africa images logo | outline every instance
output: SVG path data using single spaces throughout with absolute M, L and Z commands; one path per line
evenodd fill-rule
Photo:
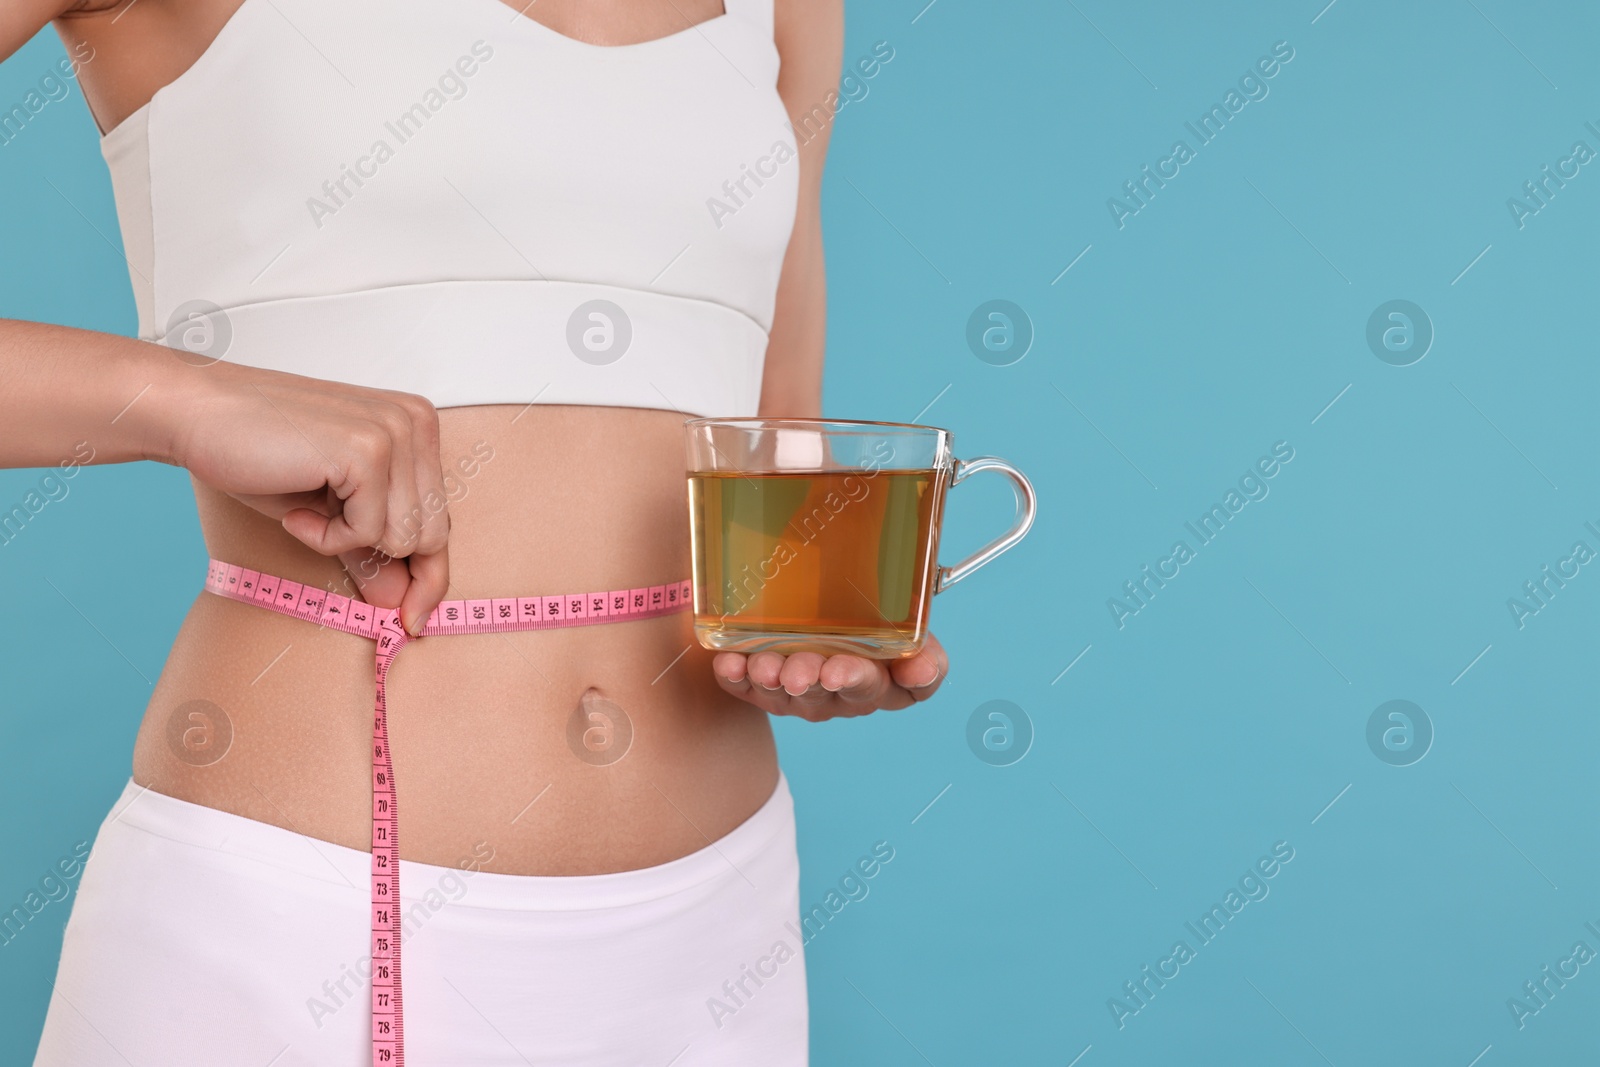
M 1237 80 L 1237 89 L 1229 87 L 1220 103 L 1215 103 L 1195 119 L 1184 124 L 1196 142 L 1192 147 L 1186 139 L 1180 138 L 1173 143 L 1168 154 L 1156 162 L 1153 169 L 1149 163 L 1143 165 L 1138 176 L 1125 182 L 1121 190 L 1126 200 L 1111 196 L 1105 204 L 1118 231 L 1124 229 L 1127 219 L 1139 213 L 1167 183 L 1180 175 L 1182 167 L 1197 157 L 1199 151 L 1218 137 L 1233 118 L 1242 112 L 1250 102 L 1265 101 L 1270 91 L 1268 83 L 1295 57 L 1295 50 L 1286 40 L 1272 44 L 1271 54 L 1262 56 Z

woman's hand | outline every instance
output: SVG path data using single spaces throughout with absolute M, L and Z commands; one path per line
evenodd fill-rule
M 797 716 L 813 721 L 868 714 L 878 709 L 897 710 L 930 698 L 938 689 L 948 671 L 948 659 L 938 640 L 930 633 L 922 650 L 914 657 L 890 661 L 872 660 L 852 655 L 823 656 L 817 653 L 797 653 L 786 656 L 771 651 L 752 654 L 721 652 L 713 660 L 713 672 L 724 690 L 770 713 Z
M 322 555 L 340 557 L 369 604 L 400 609 L 402 625 L 414 635 L 447 592 L 449 574 L 446 547 L 450 522 L 440 457 L 438 414 L 424 397 L 220 363 L 201 370 L 174 441 L 172 461 L 190 471 L 201 482 L 230 495 L 283 525 L 286 531 Z

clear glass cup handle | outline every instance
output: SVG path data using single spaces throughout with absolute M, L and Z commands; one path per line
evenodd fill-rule
M 1008 532 L 955 565 L 938 567 L 938 576 L 934 591 L 936 594 L 944 591 L 1000 555 L 1021 541 L 1030 529 L 1036 514 L 1036 495 L 1031 483 L 1019 470 L 1004 460 L 989 456 L 979 456 L 967 461 L 956 460 L 950 486 L 958 484 L 971 474 L 986 470 L 998 470 L 1011 480 L 1016 495 L 1017 511 L 1015 522 Z

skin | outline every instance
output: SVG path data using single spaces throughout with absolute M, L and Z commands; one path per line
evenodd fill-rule
M 97 463 L 152 459 L 188 469 L 210 555 L 397 608 L 411 630 L 442 600 L 660 584 L 690 574 L 680 414 L 671 411 L 542 405 L 435 409 L 424 398 L 224 364 L 194 368 L 157 345 L 60 327 L 0 320 L 0 466 L 54 465 L 89 440 Z M 395 662 L 387 689 L 406 858 L 449 866 L 490 847 L 489 870 L 523 874 L 589 874 L 649 867 L 702 849 L 749 817 L 772 793 L 779 775 L 768 714 L 818 720 L 907 707 L 934 694 L 948 667 L 937 639 L 916 657 L 886 663 L 849 656 L 708 653 L 695 643 L 688 614 L 621 625 L 416 641 Z M 204 594 L 195 599 L 146 711 L 134 751 L 133 780 L 157 791 L 354 848 L 368 848 L 372 643 Z M 79 80 L 100 129 L 113 128 L 196 60 L 236 8 L 239 0 L 137 0 L 133 5 L 13 0 L 0 11 L 0 57 L 53 21 L 71 55 L 93 50 Z M 827 131 L 800 146 L 800 202 L 780 282 L 760 404 L 761 415 L 819 415 L 826 293 L 818 203 Z M 842 0 L 776 0 L 776 41 L 783 61 L 778 90 L 793 117 L 810 112 L 838 85 L 842 44 Z M 541 0 L 522 15 L 593 45 L 624 45 L 671 34 L 721 14 L 720 0 Z M 178 708 L 200 699 L 222 708 L 234 733 L 225 757 L 201 767 L 168 739 Z M 602 766 L 576 757 L 566 738 L 575 712 L 599 712 L 633 729 L 626 757 Z M 402 524 L 431 490 L 450 498 L 448 509 Z

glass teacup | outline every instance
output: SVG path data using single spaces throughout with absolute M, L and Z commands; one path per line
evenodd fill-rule
M 925 642 L 931 598 L 1021 541 L 1033 522 L 1036 504 L 1032 486 L 1020 471 L 996 457 L 955 460 L 950 431 L 922 425 L 838 420 L 738 418 L 690 420 L 686 425 L 696 635 L 702 646 L 713 650 L 848 653 L 885 660 L 913 656 Z M 998 470 L 1012 480 L 1018 509 L 1010 531 L 954 566 L 939 566 L 937 552 L 946 490 L 977 471 Z

